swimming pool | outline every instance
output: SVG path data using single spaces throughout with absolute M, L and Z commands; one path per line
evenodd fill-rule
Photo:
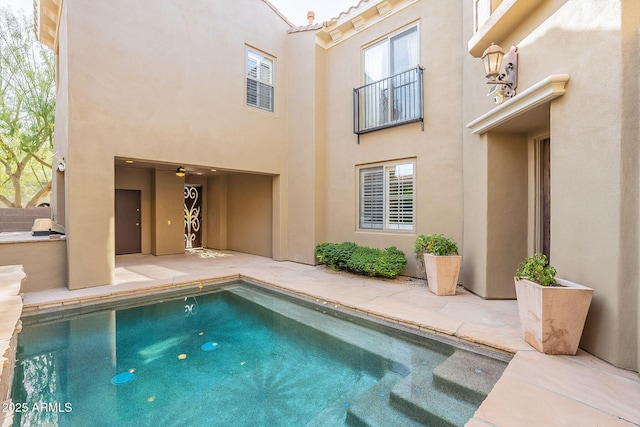
M 381 425 L 464 425 L 505 369 L 508 358 L 459 343 L 430 339 L 365 319 L 345 309 L 325 303 L 295 298 L 248 284 L 232 283 L 201 293 L 150 304 L 127 308 L 102 310 L 86 314 L 67 313 L 62 320 L 48 321 L 45 315 L 26 318 L 20 335 L 13 393 L 14 425 L 120 426 L 124 425 L 293 426 Z

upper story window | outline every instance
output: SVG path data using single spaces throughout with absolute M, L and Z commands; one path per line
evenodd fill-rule
M 419 62 L 418 29 L 416 25 L 397 34 L 384 39 L 371 46 L 367 47 L 363 50 L 364 72 L 364 83 L 366 84 L 381 80 L 404 71 L 406 71 L 418 65 Z
M 422 79 L 422 70 L 419 64 L 419 47 L 418 26 L 414 25 L 391 35 L 363 49 L 363 75 L 364 86 L 354 89 L 354 132 L 358 134 L 406 123 L 423 120 Z
M 474 0 L 474 32 L 478 30 L 487 20 L 490 16 L 493 10 L 492 5 L 492 0 Z
M 396 230 L 413 231 L 415 227 L 415 196 L 414 161 L 406 161 L 405 162 L 391 163 L 359 168 L 359 229 L 374 230 Z
M 246 99 L 247 105 L 270 111 L 274 111 L 274 60 L 254 50 L 248 49 L 246 67 L 247 71 L 246 78 L 247 83 L 246 88 Z

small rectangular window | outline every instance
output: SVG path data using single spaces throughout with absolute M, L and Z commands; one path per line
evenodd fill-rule
M 274 111 L 274 60 L 262 54 L 252 50 L 247 50 L 247 64 L 246 77 L 247 81 L 246 92 L 246 101 L 248 105 L 269 111 Z
M 414 230 L 415 206 L 415 195 L 414 162 L 386 164 L 370 167 L 359 168 L 359 229 L 390 230 L 399 230 L 410 231 Z

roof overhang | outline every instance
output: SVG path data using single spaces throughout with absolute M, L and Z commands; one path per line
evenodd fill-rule
M 322 28 L 316 35 L 316 43 L 326 48 L 331 47 L 349 38 L 360 31 L 371 26 L 380 21 L 402 10 L 416 2 L 416 0 L 362 0 L 355 6 L 353 6 L 346 12 L 341 13 L 338 17 L 323 23 Z
M 34 12 L 37 24 L 36 31 L 39 41 L 57 53 L 60 16 L 64 0 L 39 0 L 39 5 Z
M 527 118 L 526 113 L 540 113 L 539 107 L 547 106 L 547 114 L 549 103 L 556 98 L 563 95 L 566 91 L 565 86 L 569 79 L 569 74 L 555 74 L 549 76 L 485 114 L 467 124 L 467 128 L 471 129 L 473 134 L 482 134 L 490 131 L 503 130 L 515 131 L 521 124 L 516 120 L 520 118 Z M 506 127 L 511 122 L 517 126 Z

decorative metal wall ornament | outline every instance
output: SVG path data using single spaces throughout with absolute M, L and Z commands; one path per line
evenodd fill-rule
M 197 203 L 199 196 L 198 188 L 193 186 L 184 186 L 184 210 L 185 232 L 185 248 L 189 249 L 193 248 L 193 244 L 196 239 L 197 233 L 200 229 L 200 212 L 201 208 Z
M 515 96 L 517 85 L 517 70 L 518 54 L 516 46 L 512 46 L 509 52 L 506 55 L 498 45 L 493 44 L 486 49 L 482 56 L 483 64 L 486 72 L 487 84 L 493 85 L 486 96 L 494 96 L 494 100 L 496 104 L 501 104 L 507 99 Z M 504 70 L 501 69 L 502 62 L 505 62 Z

